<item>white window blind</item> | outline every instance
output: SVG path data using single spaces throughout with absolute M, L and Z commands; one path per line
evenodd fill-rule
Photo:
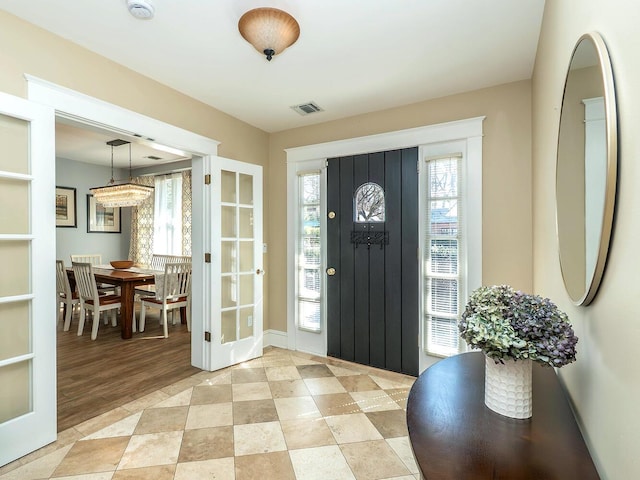
M 425 273 L 424 291 L 425 319 L 425 339 L 426 353 L 441 356 L 448 356 L 459 352 L 459 338 L 457 324 L 463 308 L 462 301 L 465 297 L 463 289 L 465 284 L 464 230 L 463 193 L 461 186 L 465 184 L 462 178 L 461 155 L 453 155 L 426 160 L 427 173 L 425 243 L 424 247 Z
M 153 253 L 158 254 L 179 255 L 183 255 L 182 244 L 182 175 L 179 173 L 163 176 L 159 176 L 155 178 L 155 185 Z
M 320 225 L 320 171 L 302 172 L 298 174 L 299 187 L 298 192 L 299 213 L 297 239 L 296 265 L 297 325 L 300 329 L 317 332 L 321 331 L 321 312 L 320 308 L 321 294 L 321 248 Z

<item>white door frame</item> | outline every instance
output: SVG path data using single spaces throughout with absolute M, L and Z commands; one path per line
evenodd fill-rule
M 330 158 L 392 150 L 459 140 L 468 140 L 469 156 L 473 158 L 474 171 L 469 173 L 479 180 L 481 189 L 474 192 L 481 197 L 482 153 L 482 124 L 485 116 L 467 119 L 336 141 L 285 149 L 288 167 L 287 238 L 287 327 L 288 347 L 292 350 L 297 350 L 296 301 L 295 290 L 296 268 L 295 259 L 297 202 L 293 200 L 296 171 L 296 164 L 315 160 L 324 162 Z M 480 284 L 482 272 L 482 244 L 480 235 L 473 251 L 468 253 L 474 264 L 470 265 L 469 275 L 473 284 Z M 419 350 L 419 371 L 421 372 L 437 359 L 424 354 L 423 341 L 424 336 L 422 319 L 419 320 L 419 335 L 416 341 L 416 346 Z M 305 342 L 304 348 L 320 355 L 326 355 L 326 328 L 323 335 L 318 335 L 316 345 L 310 346 Z M 481 202 L 477 206 L 474 219 L 474 231 L 482 231 Z M 321 324 L 326 326 L 326 295 L 322 291 Z M 326 251 L 323 247 L 321 264 L 326 265 Z M 424 275 L 420 267 L 420 279 Z M 326 191 L 321 194 L 326 197 Z M 422 218 L 421 211 L 418 218 Z M 420 305 L 420 312 L 424 311 Z
M 148 141 L 153 141 L 194 154 L 192 162 L 193 183 L 192 238 L 192 258 L 204 259 L 206 218 L 204 208 L 204 183 L 196 180 L 204 177 L 204 158 L 216 157 L 218 146 L 220 142 L 126 109 L 30 75 L 25 75 L 28 85 L 28 99 L 54 108 L 57 116 L 74 120 L 87 125 L 131 136 L 140 136 Z M 204 331 L 210 329 L 210 318 L 205 315 L 206 292 L 204 280 L 210 265 L 198 261 L 193 262 L 192 302 L 191 361 L 192 365 L 205 370 L 210 370 L 211 362 L 211 353 L 210 344 L 204 340 Z M 55 188 L 55 174 L 49 178 L 51 186 Z

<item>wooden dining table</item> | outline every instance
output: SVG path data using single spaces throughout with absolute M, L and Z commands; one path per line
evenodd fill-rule
M 101 268 L 94 266 L 93 269 L 95 278 L 97 283 L 102 283 L 120 287 L 121 295 L 121 339 L 132 339 L 132 323 L 134 308 L 134 303 L 135 287 L 142 285 L 151 285 L 155 283 L 154 271 L 136 268 L 120 270 L 122 269 Z M 72 289 L 75 289 L 75 282 L 74 273 L 72 268 L 67 269 Z

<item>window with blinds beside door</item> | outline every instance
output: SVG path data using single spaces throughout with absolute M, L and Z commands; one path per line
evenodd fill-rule
M 297 267 L 296 287 L 297 297 L 297 326 L 301 329 L 316 332 L 321 331 L 321 246 L 320 213 L 321 209 L 320 174 L 319 170 L 311 172 L 302 172 L 298 174 L 299 188 L 299 210 L 296 263 Z
M 463 197 L 462 187 L 465 183 L 462 178 L 461 155 L 450 155 L 426 160 L 427 177 L 425 230 L 426 234 L 423 252 L 425 269 L 424 295 L 425 315 L 424 342 L 426 353 L 439 356 L 448 356 L 460 352 L 460 345 L 457 324 L 464 307 L 463 302 L 466 297 L 464 290 L 465 280 L 465 251 Z

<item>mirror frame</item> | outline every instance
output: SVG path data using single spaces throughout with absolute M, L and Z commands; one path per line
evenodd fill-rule
M 606 45 L 600 34 L 596 32 L 590 32 L 581 36 L 576 43 L 572 52 L 567 70 L 563 92 L 563 98 L 558 129 L 558 148 L 556 158 L 556 233 L 558 244 L 558 252 L 563 280 L 567 293 L 575 305 L 588 305 L 594 298 L 598 290 L 604 273 L 612 231 L 615 206 L 618 154 L 618 134 L 616 101 L 612 67 Z M 585 278 L 585 286 L 584 293 L 577 298 L 573 297 L 567 285 L 567 275 L 562 263 L 562 254 L 560 250 L 560 235 L 557 204 L 558 196 L 558 165 L 560 161 L 560 145 L 562 134 L 562 113 L 565 104 L 566 90 L 572 63 L 578 48 L 583 41 L 589 41 L 593 44 L 598 58 L 603 87 L 606 135 L 606 174 L 604 196 L 604 204 L 596 263 L 590 279 Z M 589 271 L 584 274 L 589 275 Z

